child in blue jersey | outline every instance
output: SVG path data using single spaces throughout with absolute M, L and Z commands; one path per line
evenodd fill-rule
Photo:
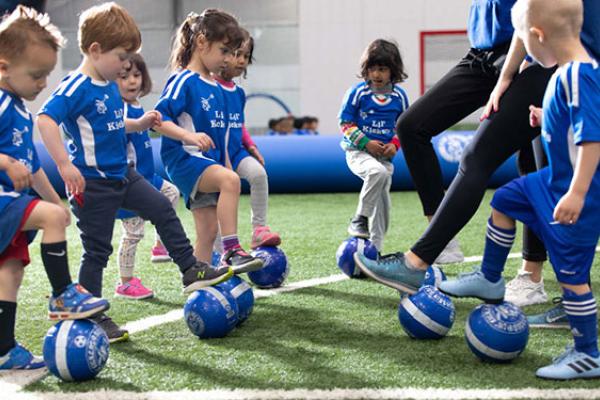
M 391 202 L 390 193 L 393 171 L 392 160 L 400 146 L 395 130 L 396 122 L 401 113 L 408 108 L 408 98 L 405 91 L 398 84 L 407 78 L 397 44 L 379 38 L 368 46 L 361 59 L 361 77 L 363 81 L 351 87 L 345 95 L 338 118 L 343 135 L 341 146 L 346 152 L 346 161 L 351 171 L 363 180 L 363 184 L 356 213 L 348 228 L 348 233 L 352 236 L 371 240 L 381 253 L 383 240 L 389 226 Z
M 112 251 L 111 241 L 116 214 L 120 207 L 132 211 L 155 226 L 174 261 L 179 267 L 185 293 L 228 279 L 232 273 L 230 268 L 212 268 L 194 257 L 193 250 L 171 203 L 132 167 L 128 166 L 126 132 L 139 132 L 161 123 L 160 112 L 151 111 L 136 119 L 125 119 L 124 104 L 115 81 L 125 66 L 129 55 L 141 47 L 141 35 L 135 22 L 125 9 L 114 3 L 105 3 L 88 9 L 80 15 L 78 39 L 83 58 L 79 69 L 67 75 L 39 112 L 38 123 L 43 140 L 66 185 L 73 213 L 76 217 L 84 252 L 79 275 L 80 283 L 94 295 L 99 296 L 102 290 L 103 272 Z M 121 329 L 106 313 L 93 318 L 106 332 L 111 342 L 128 339 L 128 331 Z M 68 155 L 61 138 L 59 125 L 68 138 Z
M 120 210 L 116 218 L 122 219 L 123 232 L 118 251 L 118 264 L 120 272 L 120 280 L 115 290 L 115 294 L 120 297 L 139 300 L 152 297 L 154 292 L 142 284 L 141 280 L 133 275 L 137 246 L 144 236 L 144 220 L 130 211 Z M 128 161 L 136 167 L 137 171 L 168 199 L 176 210 L 180 195 L 176 187 L 155 172 L 152 144 L 147 130 L 138 132 L 127 134 L 127 147 Z M 117 81 L 121 95 L 125 103 L 125 114 L 126 118 L 136 119 L 144 115 L 144 111 L 138 100 L 151 91 L 151 79 L 145 62 L 140 54 L 132 54 L 129 58 L 125 69 L 119 76 Z M 157 232 L 155 242 L 151 252 L 151 262 L 171 261 L 169 255 Z
M 161 155 L 168 175 L 184 196 L 187 207 L 192 211 L 197 234 L 195 252 L 197 258 L 209 263 L 212 258 L 212 248 L 216 233 L 220 230 L 224 252 L 222 262 L 233 267 L 234 273 L 248 272 L 262 268 L 262 260 L 252 257 L 241 248 L 237 235 L 237 217 L 240 188 L 240 180 L 237 174 L 226 167 L 228 155 L 227 150 L 229 115 L 223 90 L 213 77 L 233 59 L 233 53 L 242 43 L 243 35 L 235 18 L 221 10 L 207 9 L 202 14 L 190 13 L 178 30 L 171 57 L 171 67 L 175 72 L 169 79 L 156 108 L 162 114 L 164 121 L 156 130 L 163 134 L 162 140 Z
M 108 301 L 95 298 L 78 285 L 71 283 L 67 257 L 66 228 L 70 221 L 70 215 L 42 169 L 33 142 L 33 118 L 22 100 L 32 101 L 45 88 L 47 78 L 56 64 L 58 48 L 62 45 L 63 39 L 57 28 L 49 22 L 48 16 L 19 5 L 12 14 L 5 16 L 0 25 L 0 370 L 13 369 L 32 369 L 44 367 L 44 362 L 15 341 L 15 325 L 17 301 L 17 294 L 22 282 L 25 266 L 30 262 L 28 246 L 39 229 L 43 230 L 41 245 L 41 257 L 52 287 L 52 295 L 49 306 L 49 318 L 54 319 L 72 319 L 89 317 L 108 308 Z M 28 195 L 28 188 L 33 188 L 44 200 Z
M 277 246 L 282 242 L 279 234 L 271 231 L 267 224 L 268 194 L 268 178 L 264 167 L 257 157 L 253 157 L 245 147 L 243 136 L 244 122 L 244 109 L 246 101 L 246 96 L 244 90 L 234 83 L 233 79 L 246 74 L 248 65 L 252 62 L 254 46 L 254 40 L 246 30 L 242 29 L 244 36 L 244 41 L 242 45 L 237 51 L 233 62 L 229 63 L 226 68 L 221 69 L 215 78 L 223 88 L 229 114 L 229 133 L 227 145 L 227 165 L 250 184 L 251 198 L 251 221 L 253 228 L 251 243 L 251 248 L 255 249 L 260 246 Z
M 600 356 L 597 343 L 597 306 L 589 285 L 590 271 L 600 233 L 600 93 L 600 68 L 597 61 L 592 59 L 580 41 L 583 9 L 581 0 L 554 0 L 549 8 L 545 0 L 518 0 L 512 10 L 513 25 L 529 54 L 545 67 L 559 66 L 549 83 L 543 101 L 543 110 L 531 106 L 530 122 L 534 126 L 541 122 L 542 136 L 549 161 L 549 167 L 513 181 L 499 189 L 492 200 L 492 215 L 488 223 L 485 251 L 481 269 L 462 276 L 457 280 L 441 282 L 440 289 L 450 295 L 476 297 L 489 301 L 501 301 L 504 295 L 504 281 L 501 276 L 505 262 L 515 237 L 515 220 L 519 220 L 528 226 L 543 240 L 563 292 L 563 303 L 574 339 L 574 346 L 570 346 L 551 364 L 537 370 L 536 375 L 542 378 L 563 380 L 600 377 Z

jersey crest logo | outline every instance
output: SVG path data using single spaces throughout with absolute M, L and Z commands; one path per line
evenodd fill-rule
M 97 109 L 98 114 L 105 114 L 107 111 L 107 107 L 105 103 L 109 98 L 110 97 L 106 94 L 104 94 L 104 96 L 102 100 L 98 99 L 95 100 L 95 104 Z
M 18 161 L 22 164 L 31 172 L 33 171 L 33 167 L 32 163 L 29 160 L 25 159 L 19 159 Z
M 363 120 L 368 118 L 368 113 L 364 111 L 360 111 L 360 118 L 363 119 Z
M 207 98 L 205 98 L 201 97 L 201 102 L 202 108 L 204 111 L 208 111 L 211 109 L 210 100 L 214 99 L 214 95 L 213 94 L 209 94 L 211 95 Z
M 378 94 L 374 94 L 373 96 L 372 94 L 372 98 L 375 103 L 380 106 L 384 106 L 390 103 L 392 100 L 391 96 L 384 95 Z
M 29 128 L 25 126 L 22 130 L 16 129 L 18 128 L 13 128 L 13 136 L 12 141 L 13 145 L 18 147 L 22 145 L 23 143 L 23 134 L 29 132 Z

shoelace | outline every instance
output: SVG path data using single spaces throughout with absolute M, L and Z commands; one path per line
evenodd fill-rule
M 397 262 L 400 260 L 404 259 L 404 257 L 403 253 L 399 252 L 397 253 L 393 253 L 386 255 L 381 256 L 377 261 L 381 264 L 388 264 Z
M 480 272 L 481 272 L 479 268 L 475 267 L 471 272 L 459 273 L 458 278 L 459 279 L 464 279 L 471 278 L 475 276 L 480 274 Z

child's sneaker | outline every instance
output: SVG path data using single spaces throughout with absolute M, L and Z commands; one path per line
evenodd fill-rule
M 486 279 L 484 275 L 478 267 L 471 272 L 459 274 L 457 279 L 442 281 L 438 287 L 441 292 L 454 297 L 476 297 L 488 303 L 498 304 L 502 302 L 505 294 L 505 283 L 503 278 L 494 283 Z
M 198 261 L 196 264 L 184 272 L 182 279 L 184 288 L 183 293 L 187 294 L 205 287 L 217 284 L 230 278 L 233 274 L 232 269 L 228 266 L 212 267 L 204 262 Z
M 544 312 L 536 315 L 527 316 L 528 323 L 530 328 L 559 329 L 570 329 L 570 327 L 567 315 L 562 304 L 562 298 L 558 297 L 553 299 L 553 301 L 556 305 Z
M 544 289 L 543 279 L 536 283 L 531 278 L 531 273 L 524 270 L 520 270 L 515 278 L 506 284 L 505 300 L 511 302 L 520 307 L 538 304 L 542 304 L 548 302 L 548 296 Z
M 563 380 L 567 380 L 583 378 L 596 378 L 600 377 L 600 357 L 593 357 L 585 353 L 576 351 L 573 347 L 568 346 L 564 353 L 554 359 L 552 364 L 541 368 L 536 371 L 536 376 L 546 379 Z
M 354 237 L 368 239 L 370 238 L 368 218 L 364 216 L 356 215 L 351 221 L 347 229 L 349 235 Z
M 101 313 L 89 319 L 99 325 L 106 333 L 110 343 L 121 342 L 129 340 L 129 334 L 127 330 L 121 328 L 108 316 L 104 313 Z
M 28 350 L 18 343 L 6 354 L 0 357 L 0 370 L 24 370 L 37 369 L 45 367 L 45 363 L 42 357 L 35 356 Z
M 142 284 L 140 279 L 136 277 L 132 277 L 128 282 L 122 283 L 117 284 L 115 292 L 115 296 L 129 299 L 138 300 L 150 298 L 154 296 L 153 291 Z
M 169 262 L 172 260 L 166 248 L 162 244 L 157 246 L 153 246 L 151 250 L 151 262 L 156 263 L 165 262 Z
M 87 318 L 106 310 L 110 307 L 108 301 L 104 299 L 95 297 L 80 285 L 72 282 L 62 294 L 57 297 L 51 296 L 49 302 L 49 309 L 48 316 L 50 320 L 65 320 L 82 319 Z
M 272 232 L 268 226 L 257 226 L 253 232 L 251 244 L 251 248 L 254 249 L 261 246 L 277 246 L 281 244 L 281 239 L 278 233 Z
M 234 274 L 239 274 L 249 272 L 256 271 L 262 268 L 264 264 L 263 260 L 259 258 L 251 256 L 240 247 L 235 248 L 231 249 L 224 254 L 222 258 L 222 262 L 227 265 L 231 266 Z

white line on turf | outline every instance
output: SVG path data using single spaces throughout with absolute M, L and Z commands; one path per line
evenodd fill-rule
M 390 399 L 525 399 L 592 399 L 600 397 L 600 389 L 543 389 L 529 388 L 505 390 L 501 389 L 448 389 L 426 388 L 391 388 L 389 389 L 348 389 L 314 390 L 297 389 L 289 390 L 219 390 L 197 391 L 180 391 L 168 392 L 156 391 L 143 393 L 123 391 L 94 391 L 90 392 L 56 393 L 18 393 L 10 397 L 10 400 L 64 400 L 67 395 L 70 400 L 195 400 L 290 400 L 294 399 L 327 400 Z

